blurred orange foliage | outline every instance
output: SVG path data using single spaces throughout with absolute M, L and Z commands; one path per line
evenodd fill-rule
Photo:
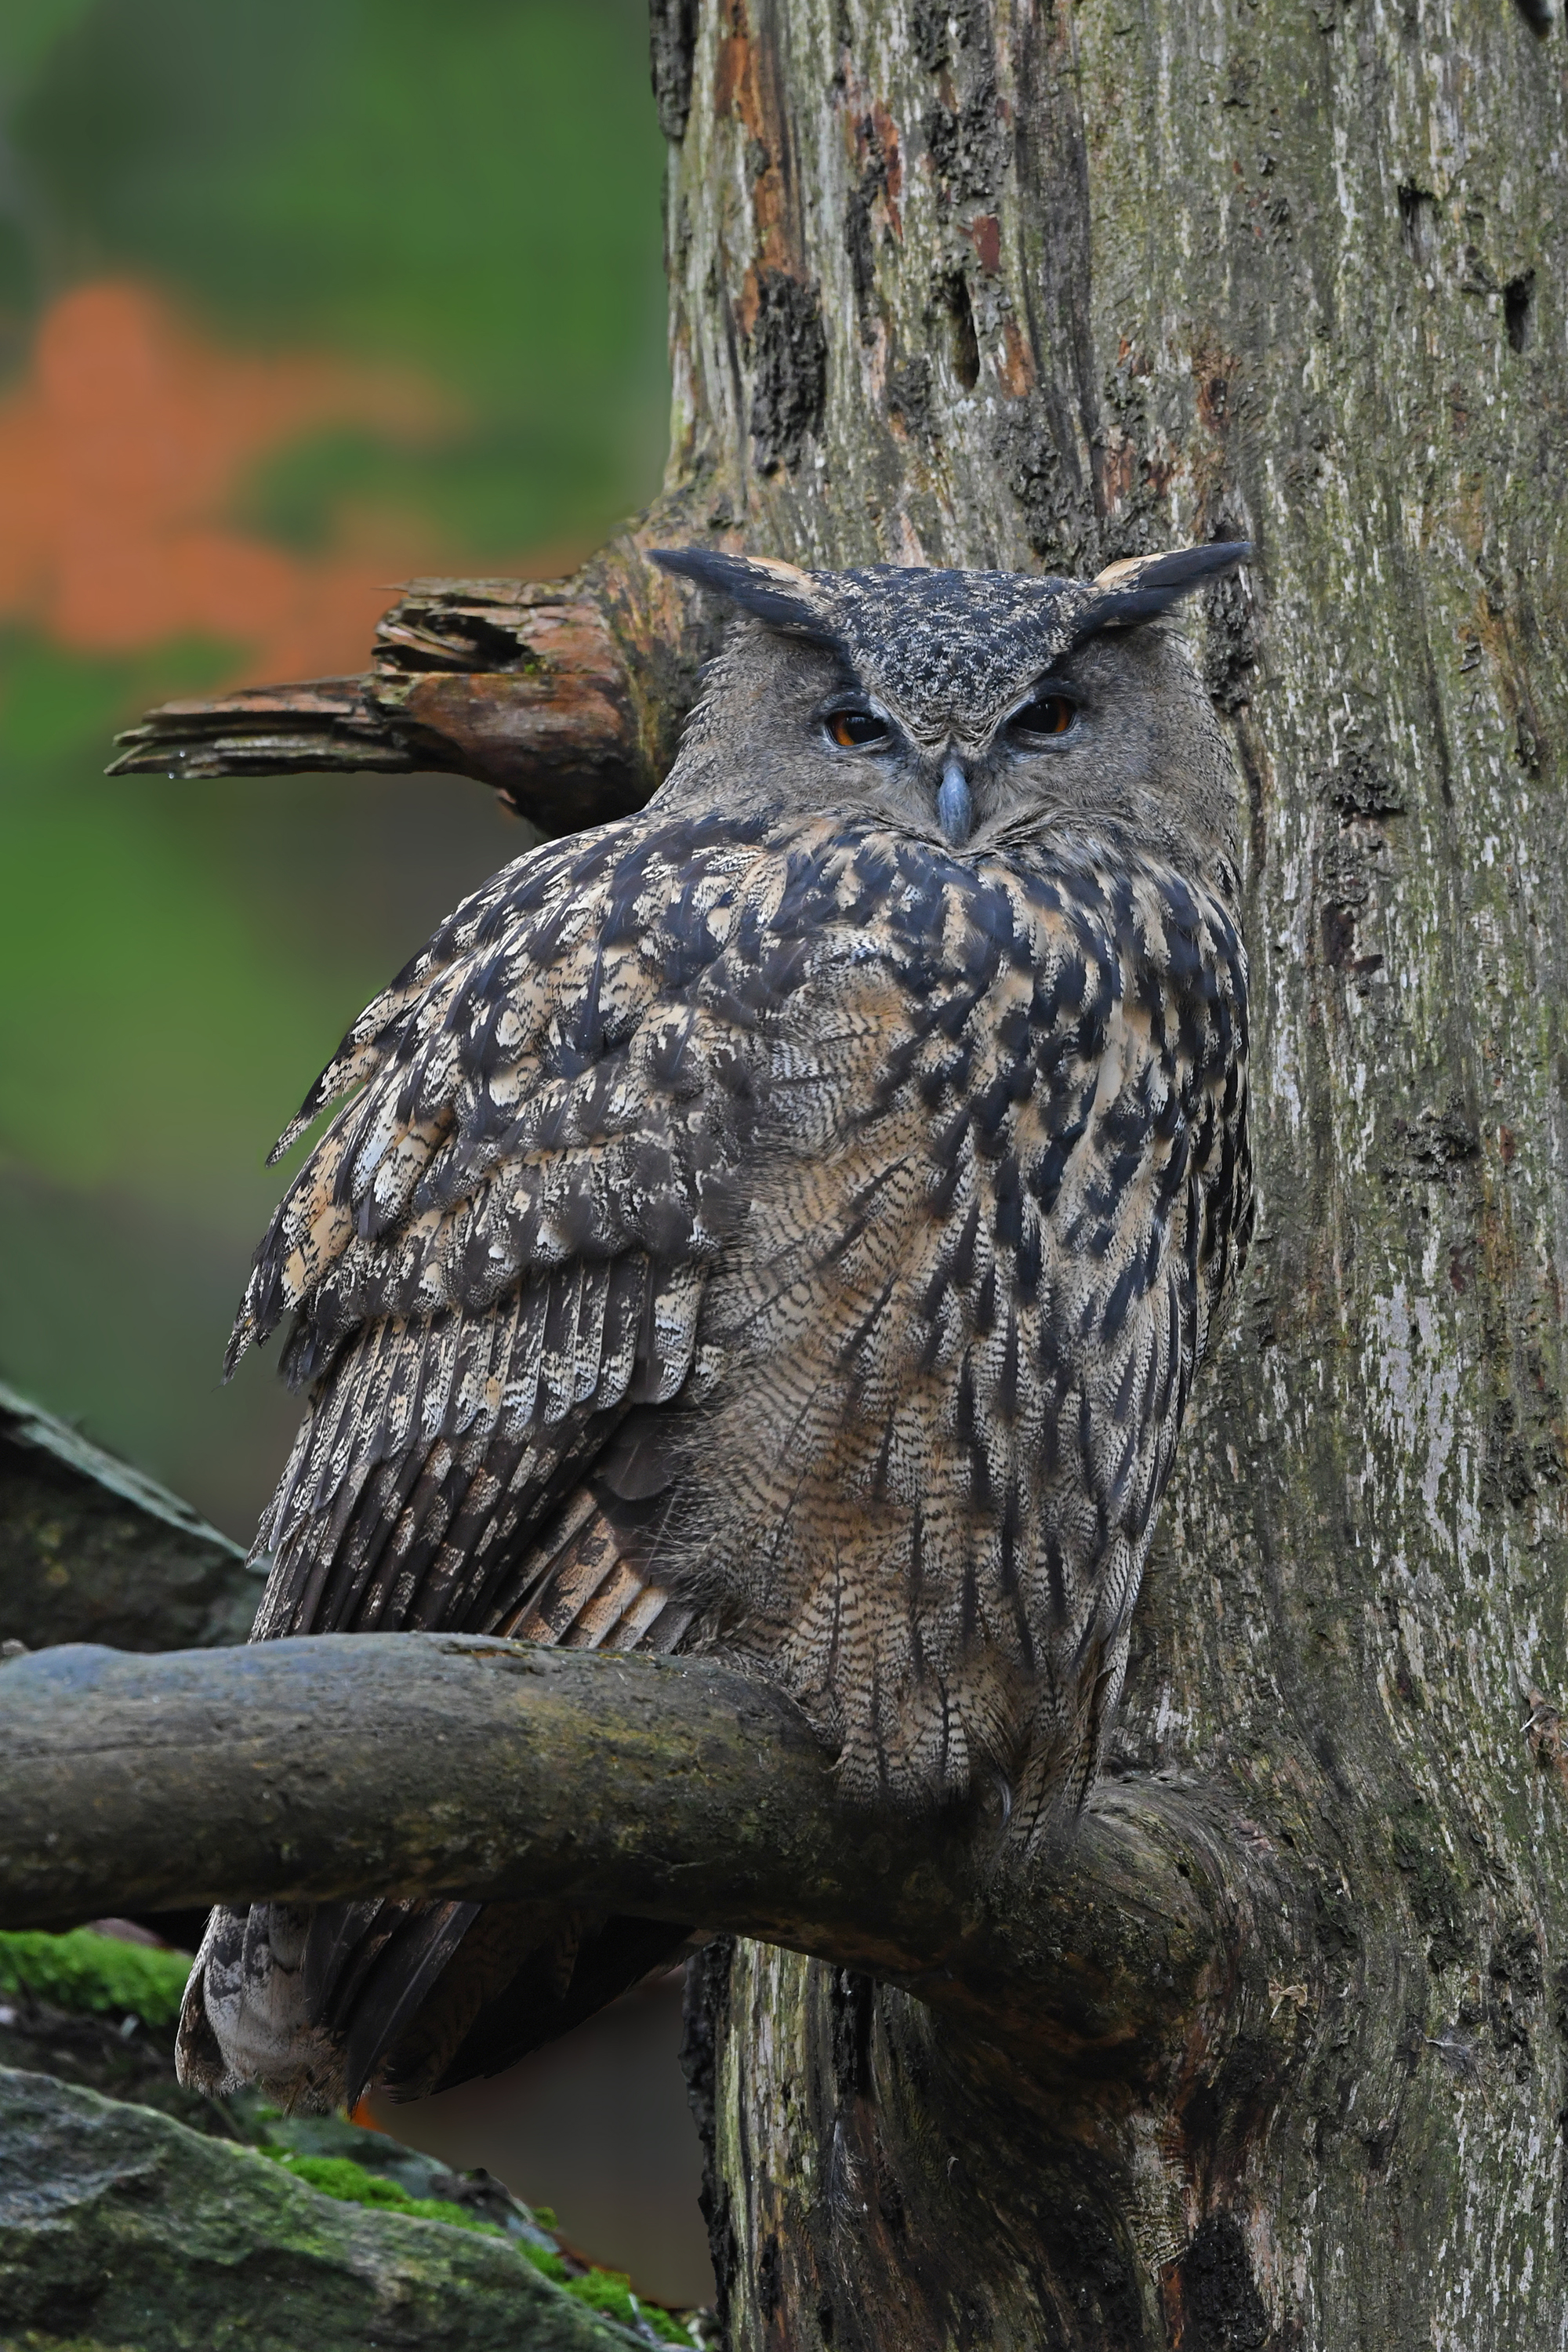
M 328 425 L 367 426 L 390 439 L 416 442 L 452 426 L 455 404 L 405 372 L 374 370 L 310 354 L 245 355 L 219 349 L 181 320 L 158 291 L 132 281 L 82 285 L 57 301 L 41 322 L 27 376 L 0 404 L 0 620 L 26 624 L 72 651 L 115 654 L 191 635 L 233 642 L 247 649 L 235 682 L 296 677 L 363 667 L 373 628 L 396 577 L 443 560 L 415 521 L 364 514 L 346 520 L 336 547 L 316 558 L 293 554 L 232 524 L 226 514 L 248 470 L 269 451 Z

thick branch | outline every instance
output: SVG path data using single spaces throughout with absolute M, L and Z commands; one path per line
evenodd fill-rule
M 237 689 L 223 696 L 169 702 L 121 735 L 110 774 L 164 772 L 192 777 L 328 771 L 448 771 L 490 784 L 547 835 L 605 821 L 641 806 L 662 778 L 703 651 L 689 605 L 644 562 L 635 540 L 620 540 L 570 582 L 415 581 L 377 626 L 374 668 L 363 677 Z
M 1256 2026 L 1268 1987 L 1305 1937 L 1276 1859 L 1246 1847 L 1209 1805 L 1150 1784 L 1112 1784 L 1066 1850 L 1002 1864 L 994 1829 L 970 1820 L 902 1820 L 847 1801 L 806 1720 L 784 1696 L 713 1662 L 570 1652 L 453 1635 L 310 1637 L 226 1651 L 138 1657 L 85 1646 L 50 1651 L 0 1667 L 0 1921 L 8 1927 L 267 1896 L 307 1900 L 370 1895 L 548 1897 L 758 1936 L 895 1980 L 1058 2070 L 1149 2074 L 1180 2063 L 1196 2027 L 1207 2045 Z

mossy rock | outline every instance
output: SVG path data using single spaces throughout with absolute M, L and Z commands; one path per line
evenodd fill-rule
M 85 2013 L 134 2016 L 145 2025 L 172 2028 L 176 2021 L 192 1962 L 189 1956 L 83 1928 L 59 1935 L 33 1931 L 0 1932 L 0 1994 L 18 1994 Z
M 36 1933 L 0 1933 L 0 2069 L 48 2074 L 71 2084 L 157 2109 L 204 2134 L 233 2139 L 253 2138 L 226 2102 L 210 2101 L 178 2085 L 174 2064 L 174 2018 L 190 1961 L 185 1955 L 142 1947 L 85 1929 L 57 1937 Z
M 15 2352 L 79 2352 L 110 2347 L 139 2352 L 363 2352 L 372 2345 L 390 2352 L 606 2352 L 645 2342 L 554 2285 L 506 2238 L 326 2197 L 258 2152 L 205 2137 L 152 2110 L 121 2104 L 41 2075 L 0 2070 L 0 2343 Z

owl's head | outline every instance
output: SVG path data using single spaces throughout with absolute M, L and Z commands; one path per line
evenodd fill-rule
M 1183 595 L 1247 559 L 1248 543 L 1233 541 L 1117 562 L 1089 583 L 1050 576 L 879 566 L 833 573 L 694 549 L 656 551 L 653 560 L 730 601 L 737 621 L 713 666 L 664 798 L 763 797 L 786 807 L 868 814 L 968 854 L 1060 830 L 1110 830 L 1159 851 L 1209 857 L 1231 850 L 1237 809 L 1229 755 L 1211 706 L 1178 635 L 1159 622 Z

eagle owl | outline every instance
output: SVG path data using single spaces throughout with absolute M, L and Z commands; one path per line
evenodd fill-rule
M 1151 1528 L 1207 1331 L 1248 1234 L 1246 961 L 1238 919 L 1233 772 L 1212 710 L 1166 611 L 1248 551 L 1233 542 L 1119 563 L 1094 581 L 879 567 L 832 574 L 688 550 L 658 560 L 731 602 L 735 617 L 667 782 L 640 814 L 527 852 L 474 894 L 354 1024 L 279 1150 L 326 1105 L 343 1104 L 285 1198 L 257 1260 L 230 1354 L 292 1318 L 284 1369 L 310 1395 L 304 1423 L 258 1539 L 274 1560 L 255 1636 L 457 1628 L 570 1645 L 716 1652 L 774 1679 L 799 1700 L 867 1801 L 918 1809 L 1000 1783 L 1025 1841 L 1082 1800 L 1113 1712 Z M 292 2102 L 335 2104 L 378 2082 L 411 2095 L 504 2065 L 671 1954 L 681 1930 L 536 1905 L 379 1902 L 214 1913 L 181 2024 L 184 2079 L 213 2090 L 256 2078 Z

